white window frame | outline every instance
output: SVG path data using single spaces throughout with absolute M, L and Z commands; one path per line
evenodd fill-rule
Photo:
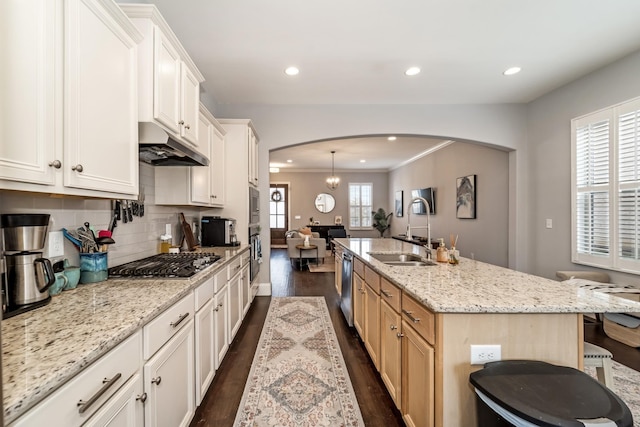
M 640 167 L 638 163 L 640 152 L 640 97 L 571 120 L 572 141 L 571 150 L 572 228 L 572 262 L 612 270 L 621 271 L 634 274 L 640 274 Z M 589 179 L 589 184 L 578 187 L 578 131 L 590 125 L 608 121 L 608 180 L 599 183 Z M 586 235 L 592 236 L 601 232 L 606 233 L 609 239 L 599 238 L 600 241 L 607 240 L 608 250 L 588 249 L 589 244 L 583 236 L 581 240 L 579 235 L 584 229 L 579 227 L 579 210 L 578 198 L 580 194 L 592 194 L 596 192 L 608 195 L 608 209 L 600 212 L 605 214 L 604 221 L 608 221 L 608 227 L 588 227 Z M 635 112 L 635 136 L 631 138 L 635 147 L 631 152 L 627 151 L 624 158 L 620 157 L 621 140 L 620 135 L 620 117 Z M 631 222 L 626 222 L 626 248 L 635 251 L 635 255 L 624 257 L 620 219 L 626 208 L 626 214 L 637 212 Z M 623 182 L 619 176 L 624 160 L 636 165 L 634 173 L 636 178 Z M 622 191 L 635 191 L 635 207 L 620 207 L 620 195 Z M 635 227 L 635 238 L 633 243 L 629 244 L 629 236 L 634 234 Z M 596 204 L 592 203 L 588 208 L 595 208 Z M 588 161 L 589 166 L 593 166 L 595 162 Z M 596 168 L 586 168 L 591 172 Z
M 349 183 L 349 220 L 348 224 L 350 230 L 372 230 L 373 228 L 372 214 L 373 206 L 373 183 Z M 371 195 L 371 205 L 364 205 L 362 202 L 362 197 L 360 197 L 356 204 L 352 204 L 352 188 L 357 186 L 362 190 L 363 187 L 368 187 Z M 361 226 L 353 226 L 352 211 L 354 208 L 359 210 L 360 214 L 358 223 L 362 224 L 364 218 L 368 218 L 369 225 Z M 361 190 L 360 194 L 362 194 Z

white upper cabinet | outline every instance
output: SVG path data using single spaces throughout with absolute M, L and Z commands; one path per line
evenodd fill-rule
M 154 4 L 120 4 L 121 8 L 133 22 L 143 35 L 144 39 L 139 48 L 139 120 L 143 122 L 155 122 L 171 133 L 174 138 L 187 142 L 203 155 L 208 156 L 208 145 L 199 143 L 198 120 L 199 98 L 199 84 L 205 80 L 184 48 L 159 12 Z
M 4 60 L 0 76 L 0 85 L 2 89 L 0 123 L 0 188 L 7 189 L 100 197 L 112 197 L 138 195 L 137 96 L 137 43 L 142 40 L 141 35 L 112 0 L 11 0 L 0 2 L 1 26 L 9 43 L 2 44 Z

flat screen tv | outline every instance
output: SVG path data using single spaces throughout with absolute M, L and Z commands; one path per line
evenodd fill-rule
M 411 195 L 412 199 L 416 197 L 421 197 L 425 199 L 429 203 L 430 209 L 430 214 L 433 215 L 436 213 L 435 194 L 435 189 L 430 187 L 428 188 L 419 189 L 415 190 L 411 190 Z M 412 206 L 412 214 L 421 215 L 426 215 L 426 209 L 423 203 L 419 202 L 415 202 Z

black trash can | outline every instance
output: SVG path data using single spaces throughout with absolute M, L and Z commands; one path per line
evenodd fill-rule
M 478 427 L 519 427 L 542 426 L 565 427 L 633 427 L 633 420 L 631 412 L 624 402 L 610 390 L 584 372 L 571 368 L 553 365 L 545 362 L 522 360 L 509 360 L 486 363 L 483 369 L 470 374 L 470 382 L 475 387 Z

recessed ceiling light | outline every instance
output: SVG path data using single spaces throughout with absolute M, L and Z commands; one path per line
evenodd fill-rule
M 394 136 L 389 136 L 388 139 L 388 141 L 395 141 L 397 138 Z
M 290 159 L 289 160 L 288 158 L 287 163 L 291 163 L 294 161 Z
M 364 163 L 367 161 L 365 159 L 361 159 L 360 162 L 360 163 Z
M 405 71 L 405 75 L 410 76 L 414 76 L 420 73 L 420 71 L 421 71 L 419 67 L 410 67 Z
M 298 74 L 299 74 L 299 69 L 296 67 L 292 66 L 285 69 L 285 74 L 289 75 L 290 76 L 294 76 Z
M 511 67 L 504 71 L 503 74 L 507 76 L 516 74 L 520 72 L 522 68 L 518 67 Z
M 280 169 L 277 167 L 270 167 L 269 170 L 270 173 L 279 173 Z

